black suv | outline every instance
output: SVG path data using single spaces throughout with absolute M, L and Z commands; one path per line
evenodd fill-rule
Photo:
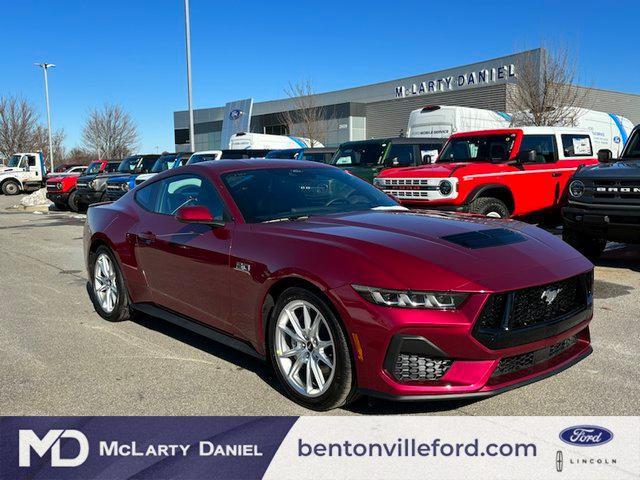
M 578 170 L 570 181 L 568 191 L 568 205 L 562 209 L 564 224 L 563 239 L 587 256 L 594 258 L 599 256 L 603 251 L 607 241 L 614 241 L 630 243 L 640 243 L 640 125 L 634 128 L 619 159 L 612 159 L 611 150 L 600 150 L 598 154 L 599 164 Z
M 434 161 L 446 140 L 442 138 L 389 138 L 346 142 L 341 144 L 331 160 L 331 164 L 365 180 L 371 184 L 381 171 L 388 168 L 416 166 Z

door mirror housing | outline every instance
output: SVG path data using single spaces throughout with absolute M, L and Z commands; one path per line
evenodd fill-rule
M 599 162 L 602 163 L 607 163 L 611 162 L 613 155 L 612 151 L 608 149 L 602 149 L 598 151 L 597 157 Z
M 212 227 L 221 227 L 225 225 L 225 222 L 220 220 L 216 220 L 211 213 L 208 208 L 202 205 L 194 205 L 190 206 L 184 206 L 178 209 L 175 216 L 176 220 L 182 223 L 208 225 Z

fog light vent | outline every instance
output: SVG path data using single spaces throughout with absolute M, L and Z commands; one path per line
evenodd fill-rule
M 398 381 L 409 381 L 438 380 L 446 373 L 453 363 L 450 359 L 435 359 L 413 354 L 401 353 L 397 356 L 394 371 L 394 375 Z

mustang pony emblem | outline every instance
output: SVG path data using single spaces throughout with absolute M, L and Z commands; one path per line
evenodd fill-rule
M 557 288 L 553 289 L 548 289 L 543 292 L 541 296 L 542 300 L 546 301 L 547 305 L 551 305 L 554 301 L 559 293 L 561 292 L 562 288 Z

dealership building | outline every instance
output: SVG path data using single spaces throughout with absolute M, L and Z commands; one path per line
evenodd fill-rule
M 322 140 L 328 146 L 336 146 L 345 141 L 398 136 L 406 130 L 410 111 L 428 105 L 443 105 L 462 106 L 510 112 L 510 92 L 524 64 L 530 72 L 531 65 L 539 65 L 546 54 L 545 49 L 536 49 L 477 63 L 424 74 L 336 91 L 316 94 L 313 98 L 313 105 L 322 107 L 323 125 L 320 130 L 327 133 Z M 230 135 L 242 131 L 272 134 L 290 134 L 285 118 L 293 117 L 284 113 L 293 111 L 302 104 L 294 98 L 257 102 L 247 98 L 233 100 L 222 106 L 194 110 L 195 150 L 227 148 Z M 624 116 L 636 124 L 640 124 L 640 95 L 589 88 L 585 93 L 582 107 Z M 189 151 L 189 123 L 187 111 L 174 112 L 175 151 Z

